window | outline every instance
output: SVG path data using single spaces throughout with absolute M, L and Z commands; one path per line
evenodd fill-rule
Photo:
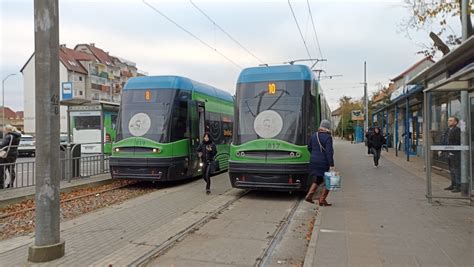
M 187 127 L 187 114 L 188 112 L 187 101 L 179 101 L 173 110 L 172 124 L 171 133 L 171 142 L 173 142 L 181 140 L 187 138 L 189 138 L 189 135 Z
M 83 81 L 83 77 L 81 76 L 79 76 L 79 81 Z
M 461 107 L 460 99 L 458 98 L 454 99 L 453 98 L 450 102 L 450 116 L 454 116 L 458 118 L 460 117 Z
M 81 96 L 83 96 L 83 91 L 81 89 L 79 92 L 80 97 Z
M 210 112 L 206 112 L 206 132 L 209 132 L 212 139 L 216 145 L 219 144 L 224 144 L 224 140 L 223 131 L 222 127 L 221 122 L 220 114 Z
M 85 130 L 100 129 L 100 116 L 94 115 L 92 116 L 78 116 L 74 117 L 74 128 L 77 130 Z
M 116 130 L 117 121 L 118 115 L 111 115 L 111 126 L 113 130 Z
M 268 87 L 268 82 L 245 83 L 238 85 L 237 92 L 237 117 L 235 118 L 238 126 L 234 135 L 234 143 L 238 145 L 260 138 L 267 138 L 257 134 L 254 123 L 259 115 L 264 112 L 272 111 L 272 117 L 280 120 L 282 125 L 275 127 L 267 123 L 270 120 L 261 118 L 260 128 L 267 129 L 268 134 L 275 134 L 273 138 L 300 145 L 306 144 L 302 119 L 304 113 L 302 109 L 305 90 L 305 82 L 301 80 L 297 81 L 277 81 L 275 94 L 269 94 L 267 89 Z M 280 128 L 278 132 L 269 132 L 272 128 Z
M 144 137 L 162 143 L 166 143 L 170 140 L 169 135 L 170 121 L 173 105 L 173 100 L 175 97 L 176 90 L 172 89 L 149 90 L 148 94 L 149 96 L 147 101 L 147 90 L 141 89 L 124 91 L 120 108 L 120 119 L 117 126 L 117 140 L 133 137 Z
M 223 143 L 225 144 L 229 144 L 232 142 L 233 128 L 233 116 L 227 115 L 221 115 L 223 138 Z

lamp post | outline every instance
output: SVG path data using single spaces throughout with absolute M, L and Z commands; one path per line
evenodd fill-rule
M 16 76 L 16 74 L 12 73 L 13 74 L 8 74 L 2 81 L 2 132 L 4 136 L 5 126 L 5 101 L 4 86 L 5 82 L 8 78 L 12 76 Z

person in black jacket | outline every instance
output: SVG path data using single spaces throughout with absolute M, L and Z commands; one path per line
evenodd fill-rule
M 443 152 L 439 151 L 440 155 L 443 154 L 447 157 L 449 169 L 451 177 L 451 185 L 444 190 L 451 190 L 451 192 L 456 193 L 460 192 L 461 177 L 460 172 L 460 157 L 461 159 L 460 151 L 447 151 Z M 459 119 L 455 117 L 450 117 L 448 120 L 448 128 L 445 132 L 443 136 L 443 145 L 452 146 L 459 146 L 461 143 L 461 131 L 459 127 L 458 128 Z
M 365 135 L 367 141 L 366 145 L 367 145 L 368 152 L 367 153 L 369 157 L 371 153 L 372 155 L 372 148 L 370 144 L 369 140 L 373 134 L 374 132 L 374 127 L 372 126 L 368 128 L 368 130 Z
M 4 189 L 4 183 L 6 179 L 5 176 L 5 171 L 8 170 L 10 177 L 10 181 L 7 187 L 13 187 L 13 183 L 16 177 L 15 170 L 15 162 L 19 155 L 18 150 L 19 142 L 20 144 L 21 133 L 18 132 L 16 128 L 10 125 L 6 125 L 5 130 L 6 134 L 0 146 L 0 150 L 8 151 L 6 158 L 0 158 L 0 189 Z
M 374 156 L 373 157 L 375 167 L 378 167 L 381 153 L 382 146 L 386 143 L 385 137 L 381 134 L 380 128 L 376 127 L 375 129 L 374 127 L 374 132 L 369 138 L 369 142 L 368 142 L 371 148 L 371 150 Z
M 210 177 L 211 173 L 211 169 L 214 163 L 214 158 L 217 154 L 217 150 L 215 145 L 212 140 L 209 133 L 206 132 L 203 137 L 203 141 L 198 147 L 198 154 L 201 159 L 201 161 L 203 165 L 203 177 L 206 182 L 206 193 L 209 194 L 211 193 L 210 188 L 211 182 Z

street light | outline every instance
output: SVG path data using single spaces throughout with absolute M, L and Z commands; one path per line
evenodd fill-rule
M 3 136 L 4 138 L 5 130 L 5 101 L 4 86 L 5 82 L 8 78 L 12 76 L 14 76 L 18 75 L 13 73 L 8 75 L 2 80 L 2 130 Z

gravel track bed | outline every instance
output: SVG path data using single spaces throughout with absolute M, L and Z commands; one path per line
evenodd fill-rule
M 127 181 L 114 181 L 112 183 L 91 188 L 87 188 L 81 189 L 67 193 L 61 193 L 61 221 L 66 221 L 79 216 L 114 204 L 118 204 L 130 199 L 155 191 L 157 188 L 149 183 L 138 183 Z M 0 210 L 0 240 L 3 240 L 19 236 L 26 235 L 33 232 L 35 228 L 35 201 L 31 199 L 12 205 Z

